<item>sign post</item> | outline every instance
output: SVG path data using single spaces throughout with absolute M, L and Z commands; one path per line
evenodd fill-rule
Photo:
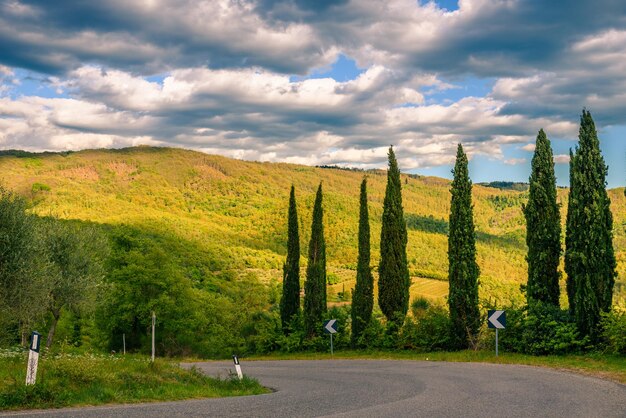
M 26 385 L 34 385 L 36 382 L 36 377 L 38 365 L 38 360 L 39 356 L 41 335 L 37 331 L 33 331 L 31 335 L 31 342 L 30 346 L 28 362 L 27 366 Z
M 337 324 L 336 319 L 331 319 L 326 321 L 325 320 L 323 327 L 324 327 L 324 331 L 325 333 L 330 334 L 331 354 L 332 355 L 334 354 L 333 345 L 333 334 L 337 332 Z
M 152 313 L 152 352 L 151 361 L 154 362 L 155 360 L 155 324 L 156 318 L 154 310 Z
M 232 355 L 235 367 L 239 380 L 243 380 L 243 376 L 239 360 L 237 355 Z
M 506 328 L 506 315 L 505 311 L 501 310 L 488 310 L 488 328 L 495 328 L 496 332 L 495 341 L 495 346 L 496 358 L 498 355 L 498 330 Z

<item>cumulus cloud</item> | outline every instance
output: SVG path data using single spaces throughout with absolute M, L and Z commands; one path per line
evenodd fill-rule
M 565 164 L 569 163 L 570 160 L 570 156 L 566 154 L 559 154 L 554 156 L 554 160 L 555 164 Z
M 413 78 L 409 87 L 389 69 L 381 66 L 373 66 L 353 80 L 342 82 L 327 78 L 292 81 L 289 77 L 260 69 L 224 69 L 190 68 L 171 71 L 162 81 L 149 81 L 143 77 L 119 70 L 106 70 L 93 66 L 84 66 L 73 71 L 67 80 L 58 82 L 73 97 L 52 99 L 33 96 L 3 99 L 0 103 L 0 119 L 5 129 L 1 141 L 5 149 L 19 144 L 30 149 L 58 149 L 119 146 L 140 143 L 166 144 L 204 150 L 238 158 L 268 161 L 286 161 L 316 164 L 343 164 L 362 167 L 376 167 L 385 163 L 388 144 L 394 144 L 405 156 L 400 162 L 404 170 L 452 163 L 456 143 L 464 143 L 469 152 L 503 159 L 502 144 L 526 143 L 531 131 L 522 126 L 548 126 L 551 121 L 540 118 L 530 120 L 518 115 L 503 115 L 498 112 L 505 103 L 489 98 L 465 98 L 448 105 L 424 104 L 420 91 L 438 84 L 434 77 Z
M 521 159 L 504 159 L 503 147 L 515 147 L 531 152 L 537 129 L 544 128 L 550 137 L 574 139 L 578 128 L 576 117 L 584 105 L 591 109 L 599 127 L 626 123 L 626 3 L 609 0 L 569 2 L 567 8 L 558 3 L 514 0 L 460 0 L 458 10 L 450 12 L 433 3 L 410 0 L 326 0 L 315 2 L 300 0 L 170 0 L 86 2 L 79 0 L 0 0 L 0 146 L 5 148 L 56 149 L 120 146 L 145 143 L 181 146 L 247 159 L 372 167 L 384 165 L 388 144 L 396 145 L 403 169 L 452 164 L 457 143 L 463 143 L 470 155 L 486 155 L 509 164 L 522 164 Z M 64 97 L 48 98 L 8 93 L 16 81 L 15 68 L 38 72 Z M 340 54 L 351 57 L 363 71 L 354 80 L 339 81 L 329 77 L 307 77 L 331 66 Z M 467 97 L 432 99 L 462 83 L 466 77 L 494 79 L 491 91 Z

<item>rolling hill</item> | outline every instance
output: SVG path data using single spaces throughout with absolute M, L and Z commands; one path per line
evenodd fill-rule
M 329 278 L 329 300 L 340 301 L 354 285 L 357 253 L 358 205 L 359 184 L 364 174 L 368 177 L 374 268 L 378 259 L 381 214 L 387 174 L 381 170 L 365 172 L 277 163 L 246 162 L 181 149 L 142 147 L 117 150 L 89 150 L 77 152 L 37 154 L 6 150 L 0 154 L 0 183 L 31 200 L 33 213 L 100 224 L 106 229 L 128 227 L 140 231 L 177 258 L 184 274 L 193 280 L 216 284 L 246 275 L 258 277 L 262 282 L 275 285 L 280 279 L 286 251 L 286 216 L 290 184 L 296 185 L 302 250 L 306 252 L 315 190 L 320 181 L 324 184 L 325 221 Z M 473 190 L 479 264 L 481 269 L 481 297 L 495 302 L 509 300 L 522 302 L 519 286 L 526 281 L 525 226 L 521 208 L 528 195 L 521 187 L 506 189 L 475 185 Z M 449 208 L 449 180 L 403 174 L 403 201 L 409 233 L 408 246 L 409 269 L 413 278 L 412 294 L 441 300 L 447 293 L 447 220 Z M 623 304 L 626 293 L 626 200 L 623 189 L 609 190 L 614 216 L 614 241 L 618 262 L 616 300 Z M 563 224 L 565 220 L 567 189 L 559 189 Z M 306 253 L 302 253 L 302 266 L 306 261 Z

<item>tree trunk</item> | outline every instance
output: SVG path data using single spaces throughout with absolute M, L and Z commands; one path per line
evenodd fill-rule
M 48 333 L 46 345 L 46 349 L 49 349 L 52 344 L 56 328 L 60 315 L 60 309 L 56 309 L 58 310 L 52 310 L 51 312 L 53 316 L 53 318 L 51 326 Z

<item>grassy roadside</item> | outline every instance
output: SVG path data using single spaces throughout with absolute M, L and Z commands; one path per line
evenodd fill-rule
M 501 353 L 497 358 L 493 351 L 475 351 L 468 350 L 456 352 L 438 352 L 422 353 L 407 351 L 338 351 L 332 356 L 328 353 L 277 353 L 265 356 L 253 356 L 245 360 L 286 360 L 343 359 L 382 359 L 459 362 L 477 362 L 503 364 L 527 365 L 545 367 L 573 372 L 590 376 L 611 380 L 619 383 L 626 384 L 626 356 L 608 355 L 594 353 L 583 355 L 535 356 L 512 353 Z
M 40 408 L 54 408 L 70 406 L 98 405 L 108 403 L 131 403 L 151 401 L 167 401 L 187 399 L 259 394 L 269 392 L 255 380 L 219 379 L 208 377 L 195 369 L 189 370 L 180 369 L 177 362 L 159 359 L 152 363 L 144 356 L 127 355 L 123 356 L 95 355 L 91 354 L 81 355 L 64 354 L 40 358 L 36 386 L 24 386 L 27 360 L 25 353 L 0 353 L 0 410 Z

